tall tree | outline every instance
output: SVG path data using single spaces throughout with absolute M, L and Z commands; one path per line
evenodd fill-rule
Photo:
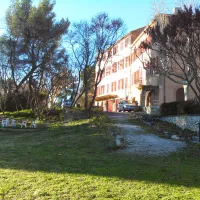
M 10 72 L 7 60 L 7 57 L 3 54 L 5 53 L 4 50 L 5 50 L 2 46 L 0 40 L 0 108 L 3 113 L 6 109 L 6 102 L 8 98 L 8 96 L 11 91 L 11 86 L 10 81 L 11 79 Z
M 87 113 L 89 114 L 95 99 L 97 91 L 97 87 L 102 77 L 102 76 L 106 62 L 102 65 L 105 53 L 109 53 L 114 46 L 117 40 L 122 36 L 124 32 L 124 27 L 122 19 L 110 19 L 107 13 L 101 13 L 92 18 L 89 22 L 83 21 L 73 24 L 72 29 L 69 33 L 67 41 L 71 50 L 71 56 L 72 64 L 77 71 L 77 87 L 74 98 L 73 102 L 76 102 L 84 93 L 85 99 L 84 106 Z M 93 95 L 90 102 L 88 102 L 88 93 L 92 86 L 93 90 Z M 94 69 L 96 66 L 96 78 L 92 85 L 91 83 L 91 76 L 94 76 Z M 105 58 L 109 60 L 109 57 Z
M 4 37 L 4 45 L 7 49 L 7 56 L 9 61 L 12 78 L 16 88 L 16 93 L 21 88 L 23 84 L 29 84 L 30 95 L 34 93 L 32 85 L 33 81 L 37 86 L 39 90 L 44 76 L 48 73 L 55 68 L 61 68 L 66 67 L 67 63 L 67 55 L 64 48 L 62 47 L 61 42 L 62 37 L 67 33 L 69 22 L 67 19 L 62 19 L 58 22 L 54 21 L 56 16 L 53 10 L 55 3 L 50 0 L 41 0 L 38 6 L 33 6 L 31 0 L 14 0 L 7 12 L 6 15 L 7 33 Z M 33 108 L 37 105 L 35 101 L 35 104 L 31 106 Z M 31 101 L 32 103 L 32 97 L 30 97 Z
M 184 9 L 179 10 L 177 14 L 168 15 L 168 23 L 163 25 L 158 23 L 154 26 L 149 26 L 146 33 L 153 39 L 150 43 L 144 42 L 141 45 L 141 47 L 157 52 L 160 61 L 159 64 L 155 65 L 151 63 L 158 74 L 163 74 L 173 81 L 180 84 L 186 84 L 191 88 L 195 95 L 199 103 L 200 101 L 200 9 L 185 6 Z

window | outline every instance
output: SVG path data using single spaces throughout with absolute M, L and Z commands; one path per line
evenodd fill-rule
M 124 59 L 122 59 L 121 61 L 120 59 L 119 66 L 119 70 L 125 69 L 124 68 Z
M 109 93 L 109 84 L 107 84 L 107 93 Z
M 139 48 L 137 48 L 136 51 L 136 57 L 140 57 L 142 53 L 142 50 Z
M 142 83 L 142 69 L 141 68 L 135 72 L 131 75 L 131 84 L 134 85 L 132 84 L 137 84 Z
M 112 72 L 115 73 L 117 72 L 117 63 L 114 63 L 112 66 Z
M 131 37 L 127 37 L 129 38 L 125 39 L 125 47 L 129 47 L 128 46 L 131 42 Z
M 111 67 L 109 66 L 110 67 L 106 67 L 106 76 L 109 76 L 111 73 Z
M 125 88 L 128 88 L 128 77 L 126 77 L 125 80 Z
M 135 52 L 132 52 L 131 57 L 131 62 L 132 64 L 135 60 Z
M 134 71 L 134 84 L 140 83 L 139 82 L 139 71 L 138 69 L 135 73 Z
M 124 89 L 124 79 L 122 79 L 122 88 L 120 89 Z
M 120 79 L 119 81 L 118 79 L 118 90 L 120 90 L 124 89 L 124 79 Z
M 151 58 L 151 60 L 149 64 L 147 69 L 147 73 L 151 75 L 156 73 L 156 68 L 158 65 L 158 61 L 159 63 L 158 57 L 153 57 L 155 58 Z
M 112 50 L 109 50 L 108 54 L 108 58 L 110 58 L 112 55 Z
M 120 51 L 122 51 L 124 47 L 124 42 L 123 40 L 120 44 Z
M 116 90 L 116 82 L 112 82 L 112 90 L 110 91 L 115 92 Z
M 101 93 L 99 94 L 103 95 L 105 91 L 105 86 L 101 86 L 101 91 L 100 89 Z
M 117 54 L 118 52 L 118 46 L 115 46 L 113 49 L 113 55 Z
M 99 95 L 103 95 L 105 92 L 105 86 L 99 86 L 97 89 L 97 97 Z
M 97 91 L 97 96 L 100 95 L 100 88 L 98 86 Z
M 125 67 L 131 66 L 130 65 L 130 56 L 127 56 L 126 58 Z

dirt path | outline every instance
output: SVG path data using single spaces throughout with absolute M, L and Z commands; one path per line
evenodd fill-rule
M 117 126 L 121 129 L 124 136 L 127 144 L 125 149 L 119 151 L 122 153 L 129 153 L 137 155 L 156 156 L 164 156 L 181 149 L 182 148 L 186 147 L 186 143 L 181 141 L 176 141 L 169 139 L 165 139 L 161 138 L 156 135 L 147 133 L 142 129 L 142 127 L 131 124 L 127 122 L 128 117 L 128 113 L 108 113 L 108 116 L 115 121 Z

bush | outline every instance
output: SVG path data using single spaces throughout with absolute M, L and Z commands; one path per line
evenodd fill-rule
M 105 132 L 104 131 L 106 132 L 106 127 L 107 127 L 106 125 L 109 121 L 108 115 L 107 117 L 105 114 L 102 114 L 98 116 L 93 116 L 91 120 L 93 125 L 94 125 L 99 129 L 97 130 Z
M 167 103 L 165 103 L 161 104 L 160 109 L 161 115 L 165 116 L 169 115 L 173 115 L 190 114 L 200 114 L 200 105 L 196 102 L 192 100 L 188 101 L 178 101 Z
M 142 106 L 136 106 L 134 110 L 134 112 L 142 112 L 143 110 Z
M 18 95 L 13 94 L 9 94 L 6 100 L 5 110 L 9 112 L 11 112 L 19 110 L 31 108 L 28 106 L 27 108 L 27 100 L 24 94 L 25 93 L 20 93 L 22 94 L 16 94 Z
M 46 120 L 55 121 L 59 120 L 63 120 L 64 118 L 64 113 L 63 109 L 53 108 L 55 109 L 44 110 L 43 113 L 43 118 L 44 116 Z
M 91 116 L 93 116 L 102 115 L 103 113 L 103 107 L 93 107 L 91 110 Z
M 90 115 L 87 115 L 87 112 L 84 108 L 70 108 L 70 112 L 73 116 L 74 120 L 84 119 L 89 118 L 96 116 L 100 116 L 104 113 L 103 112 L 101 107 L 95 107 L 91 109 L 90 113 L 88 113 Z
M 169 103 L 165 103 L 161 104 L 160 109 L 161 115 L 165 115 L 163 116 L 170 115 L 177 115 L 177 106 L 178 102 L 171 102 Z

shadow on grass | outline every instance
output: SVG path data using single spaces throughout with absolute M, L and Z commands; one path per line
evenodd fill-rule
M 109 150 L 112 145 L 110 138 L 102 134 L 96 128 L 92 128 L 89 124 L 84 124 L 82 125 L 78 125 L 63 127 L 56 127 L 45 130 L 39 130 L 35 132 L 20 133 L 6 132 L 0 131 L 0 168 L 7 169 L 14 169 L 61 173 L 89 174 L 97 176 L 101 176 L 121 178 L 129 180 L 133 180 L 148 181 L 156 183 L 163 183 L 173 185 L 179 185 L 189 187 L 200 187 L 200 171 L 199 146 L 189 146 L 188 149 L 183 152 L 173 154 L 167 157 L 149 157 L 129 155 L 122 155 L 111 150 Z

